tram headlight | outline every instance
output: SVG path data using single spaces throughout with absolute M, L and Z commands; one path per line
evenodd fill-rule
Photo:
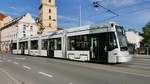
M 114 53 L 114 55 L 119 55 L 116 53 Z

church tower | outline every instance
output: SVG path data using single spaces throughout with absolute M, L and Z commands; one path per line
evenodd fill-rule
M 43 27 L 43 28 L 42 32 L 45 33 L 51 31 L 52 32 L 57 31 L 57 10 L 55 0 L 41 0 L 41 4 L 39 8 L 40 12 L 40 21 Z

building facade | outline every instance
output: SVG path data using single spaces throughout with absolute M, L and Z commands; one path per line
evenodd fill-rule
M 8 23 L 3 27 L 1 29 L 1 51 L 6 52 L 10 52 L 11 50 L 11 45 L 12 41 L 16 39 L 16 40 L 19 39 L 24 38 L 28 38 L 32 36 L 36 36 L 38 31 L 38 29 L 37 25 L 35 21 L 29 13 L 25 15 L 17 18 Z
M 127 40 L 129 44 L 131 44 L 135 46 L 135 50 L 136 49 L 140 47 L 140 43 L 144 38 L 139 34 L 140 33 L 134 30 L 128 30 L 126 33 Z
M 57 31 L 57 9 L 56 5 L 55 0 L 41 0 L 41 4 L 39 8 L 40 12 L 40 21 L 43 27 L 44 27 L 42 31 L 43 33 L 46 32 L 50 32 L 48 31 L 52 32 Z

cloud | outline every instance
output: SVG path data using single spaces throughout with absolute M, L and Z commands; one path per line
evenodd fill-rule
M 96 0 L 99 1 L 103 4 L 106 5 L 110 5 L 118 7 L 122 6 L 126 6 L 135 4 L 141 2 L 143 0 Z
M 16 10 L 18 9 L 14 6 L 10 6 L 9 8 L 15 10 Z
M 138 0 L 109 0 L 112 5 L 117 6 L 121 6 L 132 5 L 138 3 Z
M 136 13 L 133 15 L 137 15 L 136 20 L 137 18 L 136 22 L 141 23 L 145 23 L 149 21 L 150 21 L 150 12 L 148 8 L 147 10 L 144 10 Z
M 66 16 L 58 15 L 58 19 L 59 19 L 63 20 L 59 23 L 59 26 L 67 28 L 70 27 L 74 27 L 79 26 L 79 19 L 78 18 L 74 18 Z M 94 24 L 94 22 L 87 20 L 82 20 L 82 25 L 90 25 Z M 65 22 L 66 20 L 70 22 Z
M 93 21 L 85 20 L 83 21 L 83 25 L 91 25 L 95 24 Z
M 58 15 L 58 19 L 66 20 L 71 21 L 78 22 L 79 20 L 75 18 L 73 18 L 66 16 Z
M 17 13 L 19 14 L 13 14 L 16 15 L 20 15 L 31 12 L 29 9 L 29 7 L 20 7 L 12 6 L 7 7 L 15 12 L 14 13 L 16 12 Z
M 128 24 L 128 27 L 139 28 L 139 25 L 141 29 L 148 21 L 149 23 L 150 19 L 150 13 L 149 9 L 146 9 L 144 10 L 132 13 L 126 14 L 128 15 L 122 16 L 125 18 L 121 18 L 121 21 L 124 21 L 127 26 Z M 140 32 L 141 30 L 140 28 Z

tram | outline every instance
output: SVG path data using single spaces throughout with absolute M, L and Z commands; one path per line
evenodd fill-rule
M 123 63 L 128 62 L 132 59 L 131 55 L 129 55 L 126 37 L 125 34 L 124 28 L 118 24 L 114 22 L 109 22 L 107 23 L 106 23 L 98 25 L 89 25 L 80 27 L 72 28 L 61 31 L 50 33 L 36 37 L 33 37 L 26 39 L 21 40 L 13 41 L 13 54 L 25 54 L 37 56 L 45 56 L 51 58 L 60 58 L 72 60 L 83 61 L 101 62 L 110 63 Z

